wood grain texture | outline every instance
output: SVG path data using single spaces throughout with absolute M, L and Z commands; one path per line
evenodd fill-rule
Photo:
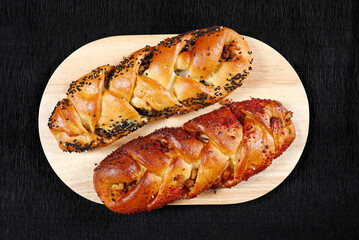
M 80 48 L 63 61 L 52 75 L 44 92 L 39 111 L 39 131 L 42 145 L 46 156 L 50 164 L 56 173 L 67 186 L 80 195 L 94 202 L 101 203 L 94 189 L 92 179 L 94 166 L 119 146 L 141 135 L 146 135 L 162 127 L 180 126 L 190 119 L 220 107 L 219 103 L 198 111 L 153 122 L 125 137 L 106 147 L 83 153 L 68 153 L 60 150 L 54 137 L 47 126 L 47 121 L 56 103 L 63 98 L 70 83 L 100 65 L 109 64 L 116 65 L 124 57 L 146 45 L 155 45 L 163 39 L 173 35 L 140 35 L 136 36 L 116 36 L 98 40 L 90 43 Z M 253 38 L 245 37 L 253 52 L 254 58 L 253 69 L 242 87 L 236 90 L 227 97 L 237 102 L 251 97 L 278 100 L 289 110 L 294 112 L 293 120 L 297 135 L 296 139 L 289 149 L 271 165 L 268 169 L 231 189 L 226 188 L 206 191 L 194 199 L 174 201 L 173 205 L 230 204 L 244 202 L 255 199 L 269 192 L 281 183 L 291 172 L 299 159 L 304 148 L 308 133 L 309 121 L 309 111 L 308 102 L 305 91 L 297 74 L 287 61 L 276 51 L 264 43 Z
M 261 1 L 205 0 L 103 1 L 87 0 L 71 1 L 67 0 L 47 1 L 1 0 L 0 5 L 1 52 L 0 61 L 1 87 L 0 92 L 0 239 L 154 239 L 158 240 L 227 239 L 358 239 L 359 233 L 357 198 L 359 190 L 358 172 L 359 166 L 355 161 L 359 155 L 359 25 L 356 18 L 359 2 L 354 0 L 340 2 L 336 0 Z M 85 199 L 68 188 L 55 173 L 47 160 L 42 148 L 38 132 L 38 117 L 40 101 L 49 78 L 62 61 L 78 48 L 94 40 L 117 35 L 178 33 L 216 25 L 229 27 L 240 33 L 263 41 L 281 53 L 297 72 L 305 88 L 310 106 L 310 130 L 306 146 L 298 164 L 286 180 L 272 191 L 259 199 L 242 204 L 216 205 L 169 206 L 155 211 L 128 216 L 111 213 L 104 206 Z

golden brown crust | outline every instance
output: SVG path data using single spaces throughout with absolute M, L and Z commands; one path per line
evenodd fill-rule
M 269 100 L 254 99 L 231 104 L 186 122 L 182 128 L 165 128 L 158 130 L 147 136 L 135 139 L 123 145 L 103 160 L 96 168 L 94 172 L 94 186 L 99 196 L 106 206 L 117 213 L 132 213 L 159 208 L 175 200 L 182 198 L 193 198 L 210 187 L 231 187 L 262 171 L 270 165 L 272 160 L 284 152 L 295 139 L 295 130 L 291 120 L 292 114 L 280 102 Z
M 145 47 L 133 53 L 123 60 L 116 67 L 107 65 L 99 67 L 71 84 L 66 98 L 59 102 L 49 120 L 49 128 L 56 138 L 62 150 L 80 152 L 107 145 L 118 139 L 132 132 L 152 120 L 159 118 L 169 117 L 175 114 L 182 114 L 208 106 L 220 100 L 241 85 L 249 72 L 252 61 L 251 52 L 247 43 L 242 37 L 233 30 L 223 27 L 212 27 L 182 34 L 162 41 L 155 47 Z M 61 104 L 64 100 L 68 101 L 71 109 L 67 109 L 67 105 Z M 62 115 L 68 115 L 66 122 L 60 119 Z

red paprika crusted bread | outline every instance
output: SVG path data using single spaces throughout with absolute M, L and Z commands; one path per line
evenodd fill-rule
M 137 138 L 123 145 L 107 157 L 95 168 L 93 181 L 95 188 L 100 198 L 110 210 L 120 213 L 132 213 L 159 208 L 175 200 L 183 198 L 193 198 L 210 187 L 231 187 L 266 169 L 272 162 L 272 160 L 282 154 L 295 139 L 295 130 L 291 120 L 292 114 L 278 101 L 254 99 L 245 101 L 232 103 L 224 107 L 198 117 L 185 123 L 181 128 L 165 128 L 158 130 L 147 136 Z
M 105 65 L 96 69 L 79 79 L 71 83 L 65 98 L 58 102 L 49 120 L 48 125 L 62 150 L 80 152 L 107 145 L 120 138 L 132 132 L 147 123 L 158 118 L 168 117 L 175 114 L 181 114 L 205 107 L 218 101 L 240 86 L 251 69 L 252 57 L 250 49 L 244 38 L 232 30 L 224 27 L 212 27 L 182 34 L 164 40 L 155 47 L 145 47 L 131 54 L 116 66 Z

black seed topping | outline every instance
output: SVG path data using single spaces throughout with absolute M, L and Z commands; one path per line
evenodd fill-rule
M 68 152 L 80 152 L 90 150 L 106 144 L 105 139 L 113 140 L 126 135 L 145 125 L 149 120 L 162 117 L 167 118 L 176 114 L 183 114 L 190 111 L 196 110 L 199 108 L 208 106 L 216 102 L 232 91 L 241 86 L 243 81 L 252 67 L 248 69 L 234 76 L 230 72 L 225 86 L 219 86 L 205 80 L 206 76 L 199 76 L 200 80 L 199 82 L 214 89 L 214 97 L 204 93 L 197 93 L 196 96 L 180 101 L 181 105 L 177 105 L 165 108 L 159 111 L 154 110 L 136 109 L 141 116 L 145 119 L 140 121 L 124 119 L 118 121 L 111 119 L 109 124 L 96 124 L 96 128 L 94 134 L 99 135 L 89 143 L 84 143 L 82 138 L 73 137 L 71 141 L 64 143 Z M 137 55 L 133 54 L 126 58 L 117 65 L 113 71 L 109 71 L 103 68 L 98 68 L 79 80 L 72 82 L 67 93 L 68 97 L 74 97 L 76 92 L 82 91 L 85 85 L 90 85 L 96 80 L 102 80 L 105 75 L 105 89 L 108 88 L 108 83 L 113 79 L 128 74 L 137 74 L 142 75 L 149 68 L 154 56 L 158 55 L 163 53 L 164 48 L 169 48 L 183 41 L 183 47 L 180 52 L 194 50 L 198 38 L 215 34 L 218 38 L 223 27 L 212 27 L 181 34 L 175 37 L 166 39 L 160 42 L 156 48 L 147 46 Z M 224 46 L 220 61 L 240 60 L 241 56 L 235 55 L 231 49 L 235 42 L 228 43 Z M 49 119 L 48 125 L 50 129 L 59 127 L 59 123 L 53 118 L 56 108 L 55 108 Z M 63 111 L 73 103 L 68 99 L 64 99 L 56 104 Z M 210 56 L 209 51 L 202 54 Z M 253 54 L 249 50 L 247 54 Z M 205 71 L 207 67 L 201 67 Z M 94 117 L 97 115 L 90 114 Z M 193 53 L 194 57 L 197 54 Z M 249 61 L 252 63 L 253 59 Z

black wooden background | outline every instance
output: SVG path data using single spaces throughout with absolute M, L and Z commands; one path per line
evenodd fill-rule
M 259 2 L 245 1 L 114 1 L 110 2 L 100 1 L 6 1 L 0 0 L 0 34 L 1 118 L 0 220 L 0 239 L 86 239 L 90 238 L 107 239 L 221 239 L 295 239 L 353 239 L 358 237 L 358 162 L 359 158 L 358 95 L 358 53 L 358 3 L 354 1 L 274 1 Z M 178 33 L 213 25 L 222 25 L 232 28 L 242 34 L 256 38 L 268 44 L 281 53 L 292 65 L 302 80 L 309 99 L 311 112 L 309 136 L 305 150 L 298 164 L 290 176 L 277 188 L 265 196 L 253 201 L 242 204 L 215 206 L 170 206 L 151 212 L 132 215 L 122 215 L 111 212 L 101 205 L 90 202 L 71 191 L 56 175 L 46 160 L 38 136 L 38 111 L 42 93 L 52 73 L 66 57 L 81 46 L 94 40 L 114 35 L 135 34 Z

